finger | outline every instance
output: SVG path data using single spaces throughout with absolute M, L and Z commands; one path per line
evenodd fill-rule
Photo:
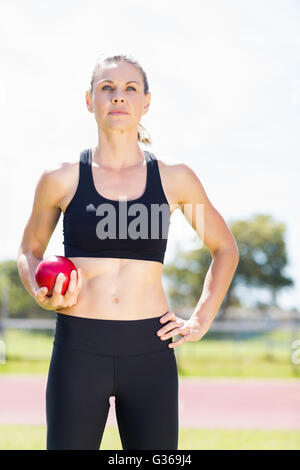
M 160 322 L 162 323 L 166 323 L 165 322 L 173 319 L 177 319 L 176 318 L 175 312 L 168 312 L 160 318 Z
M 41 299 L 45 297 L 48 291 L 47 287 L 43 286 L 45 287 L 42 287 L 36 291 L 36 297 L 39 299 Z
M 157 332 L 159 336 L 161 336 L 165 334 L 172 329 L 179 327 L 184 325 L 184 321 L 182 320 L 178 320 L 175 322 L 169 323 L 162 328 Z
M 184 335 L 188 334 L 191 332 L 187 329 L 183 329 L 182 327 L 178 327 L 178 328 L 173 329 L 168 332 L 164 333 L 161 337 L 161 339 L 165 340 L 171 337 L 179 335 L 179 334 Z
M 36 301 L 41 307 L 46 308 L 50 305 L 50 300 L 51 296 L 46 295 L 48 291 L 48 288 L 46 287 L 41 287 L 36 293 L 35 297 Z
M 174 342 L 168 344 L 168 347 L 171 348 L 175 348 L 184 343 L 188 341 L 189 335 L 187 335 L 180 338 L 180 339 Z
M 77 280 L 77 275 L 75 270 L 72 270 L 70 276 L 70 281 L 68 285 L 67 291 L 66 291 L 65 295 L 71 294 L 75 291 Z
M 36 294 L 35 297 L 37 302 L 40 303 L 45 303 L 49 298 L 48 294 L 47 296 L 48 291 L 47 287 L 42 287 L 44 288 L 39 289 Z
M 60 292 L 59 287 L 62 286 L 64 279 L 64 275 L 63 273 L 59 273 L 57 277 L 56 278 L 56 279 L 53 291 L 57 293 L 58 292 Z
M 78 273 L 77 288 L 80 290 L 82 286 L 82 273 L 81 268 L 78 268 Z
M 56 281 L 54 287 L 52 297 L 53 297 L 53 301 L 56 305 L 59 302 L 61 305 L 61 298 L 63 297 L 61 293 L 62 289 L 63 282 L 65 277 L 63 273 L 59 273 L 56 279 Z

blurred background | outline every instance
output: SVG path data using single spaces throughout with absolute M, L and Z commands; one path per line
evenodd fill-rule
M 224 218 L 235 237 L 240 251 L 239 265 L 229 290 L 208 333 L 198 343 L 187 343 L 175 349 L 180 380 L 180 430 L 179 449 L 300 449 L 300 308 L 300 254 L 298 247 L 300 227 L 296 192 L 299 178 L 300 72 L 300 4 L 295 0 L 237 0 L 159 1 L 143 2 L 135 0 L 108 2 L 70 0 L 50 2 L 3 0 L 0 5 L 0 44 L 1 56 L 0 95 L 1 150 L 0 165 L 1 232 L 0 257 L 0 449 L 45 449 L 45 385 L 51 354 L 56 314 L 40 308 L 21 283 L 17 271 L 16 258 L 25 225 L 30 215 L 36 184 L 42 172 L 64 161 L 78 161 L 80 151 L 97 144 L 97 131 L 95 119 L 86 109 L 85 96 L 97 56 L 102 52 L 127 53 L 136 57 L 146 71 L 152 97 L 149 111 L 141 122 L 152 138 L 152 145 L 141 147 L 155 153 L 158 158 L 187 163 L 198 175 L 211 201 Z M 211 259 L 208 248 L 194 249 L 198 239 L 181 212 L 177 209 L 172 216 L 163 274 L 163 281 L 171 308 L 179 317 L 188 318 L 199 299 Z M 122 449 L 111 403 L 110 416 L 100 449 Z M 44 256 L 63 255 L 61 217 Z

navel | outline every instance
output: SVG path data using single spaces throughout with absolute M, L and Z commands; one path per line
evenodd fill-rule
M 113 294 L 112 297 L 112 302 L 117 303 L 119 302 L 119 297 L 118 296 Z

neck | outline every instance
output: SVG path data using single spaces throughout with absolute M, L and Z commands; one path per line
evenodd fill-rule
M 125 131 L 115 130 L 108 132 L 104 132 L 103 129 L 98 129 L 98 143 L 93 152 L 93 161 L 97 163 L 100 166 L 109 168 L 113 170 L 119 170 L 144 163 L 144 154 L 138 143 L 136 129 L 132 130 L 130 129 Z

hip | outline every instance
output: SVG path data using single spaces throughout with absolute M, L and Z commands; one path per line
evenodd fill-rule
M 146 319 L 132 320 L 109 320 L 67 315 L 58 313 L 56 317 L 56 323 L 54 339 L 54 347 L 82 350 L 83 351 L 98 354 L 112 356 L 126 356 L 144 354 L 164 350 L 174 354 L 174 349 L 167 346 L 172 342 L 172 338 L 163 341 L 157 336 L 157 332 L 161 327 L 160 319 L 162 315 Z

